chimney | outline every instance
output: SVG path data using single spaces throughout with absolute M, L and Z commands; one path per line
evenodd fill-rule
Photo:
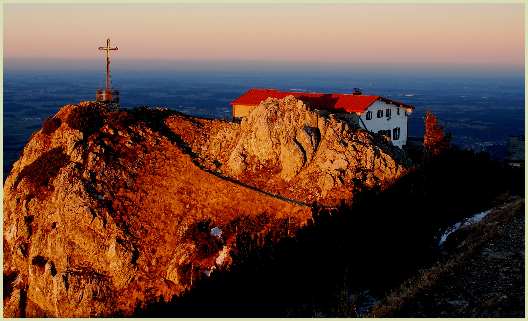
M 354 88 L 353 91 L 353 95 L 362 95 L 362 92 L 360 88 Z

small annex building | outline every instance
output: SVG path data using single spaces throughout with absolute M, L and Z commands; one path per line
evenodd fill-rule
M 324 114 L 334 114 L 338 117 L 346 120 L 350 123 L 363 129 L 386 136 L 394 145 L 402 148 L 407 142 L 407 127 L 408 118 L 414 109 L 414 107 L 410 105 L 390 99 L 379 96 L 369 95 L 363 95 L 357 88 L 353 93 L 347 94 L 281 91 L 274 89 L 266 89 L 252 88 L 238 98 L 231 102 L 232 110 L 232 116 L 234 120 L 240 119 L 248 116 L 252 109 L 256 107 L 263 101 L 270 97 L 280 99 L 291 95 L 304 102 L 307 106 Z

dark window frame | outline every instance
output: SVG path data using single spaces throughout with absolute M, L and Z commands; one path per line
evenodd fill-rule
M 399 140 L 400 138 L 400 129 L 401 128 L 397 127 L 392 130 L 392 139 L 395 140 Z
M 389 118 L 391 117 L 391 108 L 387 108 L 385 112 L 386 117 Z
M 372 112 L 370 111 L 369 110 L 366 114 L 366 120 L 371 120 L 372 118 Z
M 381 109 L 377 111 L 377 118 L 383 118 L 383 109 Z

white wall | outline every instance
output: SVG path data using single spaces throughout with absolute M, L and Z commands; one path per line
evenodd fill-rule
M 406 144 L 407 138 L 407 127 L 408 113 L 405 108 L 386 103 L 378 100 L 373 104 L 364 112 L 360 116 L 360 126 L 372 132 L 376 133 L 380 130 L 391 130 L 391 142 L 396 146 L 401 147 Z M 395 127 L 400 127 L 400 136 L 398 140 L 393 140 L 392 132 Z M 372 117 L 369 121 L 365 118 L 368 111 L 372 111 Z M 381 108 L 383 111 L 383 117 L 377 119 L 377 113 Z M 391 116 L 389 119 L 386 115 L 386 109 L 391 108 Z M 400 111 L 399 116 L 397 112 L 398 107 Z

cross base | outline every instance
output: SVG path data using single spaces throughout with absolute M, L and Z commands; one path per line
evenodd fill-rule
M 99 102 L 109 105 L 114 105 L 112 106 L 118 107 L 119 105 L 119 92 L 118 90 L 106 89 L 98 89 L 96 92 L 96 101 Z

